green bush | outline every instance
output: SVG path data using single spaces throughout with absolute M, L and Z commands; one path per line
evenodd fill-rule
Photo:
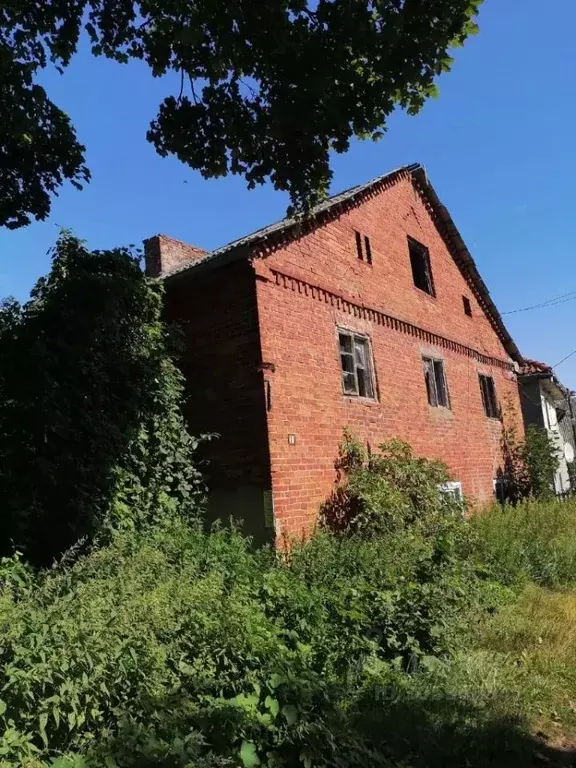
M 378 452 L 374 453 L 366 449 L 349 431 L 345 430 L 337 466 L 341 479 L 334 493 L 321 509 L 321 526 L 335 534 L 358 534 L 364 537 L 378 537 L 404 528 L 418 522 L 429 522 L 463 512 L 463 505 L 454 502 L 439 492 L 439 487 L 450 480 L 448 468 L 442 462 L 414 456 L 410 446 L 399 440 L 392 440 L 381 445 Z
M 0 554 L 8 554 L 13 541 L 34 562 L 46 564 L 83 538 L 89 539 L 111 527 L 151 524 L 177 509 L 179 514 L 195 514 L 204 489 L 195 459 L 196 440 L 187 435 L 180 409 L 184 381 L 173 362 L 173 347 L 161 318 L 163 302 L 162 287 L 142 274 L 137 255 L 126 249 L 90 253 L 80 241 L 65 232 L 56 243 L 50 275 L 38 281 L 27 304 L 5 301 L 0 308 L 0 463 Z
M 471 520 L 471 527 L 477 535 L 479 549 L 477 557 L 485 564 L 493 578 L 504 584 L 515 584 L 530 581 L 550 587 L 576 586 L 576 503 L 568 502 L 528 500 L 517 505 L 495 506 L 487 512 L 474 516 Z
M 546 430 L 534 425 L 529 425 L 523 439 L 519 438 L 514 421 L 503 430 L 502 441 L 504 468 L 501 475 L 507 500 L 512 504 L 528 498 L 547 500 L 554 497 L 553 480 L 559 465 L 558 451 Z
M 98 767 L 267 765 L 352 766 L 386 765 L 382 744 L 364 733 L 358 721 L 368 685 L 384 685 L 404 668 L 414 670 L 451 651 L 468 611 L 482 605 L 479 583 L 471 569 L 456 557 L 447 523 L 425 532 L 419 528 L 368 541 L 355 537 L 340 539 L 322 534 L 282 555 L 267 549 L 255 552 L 241 534 L 224 530 L 207 535 L 199 529 L 175 522 L 142 535 L 119 533 L 110 545 L 78 559 L 70 568 L 64 565 L 32 577 L 17 560 L 5 562 L 0 618 L 0 660 L 4 674 L 0 717 L 6 730 L 0 740 L 0 765 L 19 765 L 68 756 Z

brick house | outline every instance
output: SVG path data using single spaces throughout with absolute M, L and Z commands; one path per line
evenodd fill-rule
M 395 435 L 410 443 L 417 454 L 443 459 L 452 470 L 456 488 L 483 504 L 493 498 L 494 480 L 502 464 L 499 404 L 506 400 L 520 414 L 516 369 L 522 360 L 456 227 L 419 165 L 402 168 L 328 199 L 304 225 L 287 219 L 209 253 L 159 234 L 144 242 L 148 272 L 165 279 L 168 318 L 184 328 L 185 350 L 182 365 L 188 385 L 188 419 L 193 432 L 214 431 L 222 436 L 210 444 L 211 503 L 214 514 L 236 514 L 244 519 L 248 530 L 259 537 L 300 533 L 313 526 L 319 506 L 332 490 L 335 479 L 334 464 L 345 425 L 373 446 Z

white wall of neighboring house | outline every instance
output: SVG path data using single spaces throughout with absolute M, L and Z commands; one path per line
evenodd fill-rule
M 558 452 L 559 466 L 554 478 L 554 487 L 556 493 L 562 493 L 566 491 L 570 488 L 570 483 L 567 463 L 565 458 L 564 449 L 564 440 L 559 428 L 557 414 L 553 397 L 543 382 L 541 382 L 540 389 L 541 401 L 544 425 L 553 444 L 556 448 Z

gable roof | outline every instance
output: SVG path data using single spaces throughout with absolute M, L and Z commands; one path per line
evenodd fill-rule
M 419 163 L 402 167 L 332 196 L 316 207 L 306 219 L 286 218 L 229 243 L 192 262 L 179 265 L 164 275 L 164 279 L 169 280 L 181 274 L 222 266 L 236 260 L 256 255 L 263 255 L 283 242 L 297 238 L 328 221 L 332 220 L 369 197 L 405 178 L 409 178 L 419 193 L 427 209 L 448 247 L 454 260 L 488 318 L 494 330 L 511 358 L 521 364 L 523 359 L 490 295 L 487 287 L 479 273 L 474 260 L 446 207 L 442 203 L 428 179 L 425 169 Z

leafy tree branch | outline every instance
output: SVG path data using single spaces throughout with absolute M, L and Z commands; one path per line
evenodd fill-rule
M 415 115 L 428 97 L 437 95 L 436 76 L 452 68 L 451 50 L 477 31 L 475 19 L 482 0 L 308 0 L 268 0 L 263 4 L 242 0 L 53 0 L 10 0 L 0 8 L 0 107 L 3 117 L 0 127 L 0 225 L 18 227 L 49 215 L 51 197 L 66 180 L 79 187 L 90 179 L 82 146 L 69 119 L 35 82 L 40 71 L 51 64 L 63 71 L 76 53 L 81 35 L 88 35 L 93 54 L 125 63 L 134 59 L 145 62 L 155 78 L 171 72 L 188 74 L 191 94 L 166 95 L 146 135 L 161 156 L 174 155 L 207 178 L 235 174 L 243 175 L 250 188 L 270 180 L 276 189 L 289 192 L 292 211 L 305 212 L 325 197 L 331 180 L 330 151 L 346 152 L 353 137 L 378 139 L 385 129 L 387 119 L 397 106 Z M 241 91 L 239 82 L 249 80 L 248 93 Z

